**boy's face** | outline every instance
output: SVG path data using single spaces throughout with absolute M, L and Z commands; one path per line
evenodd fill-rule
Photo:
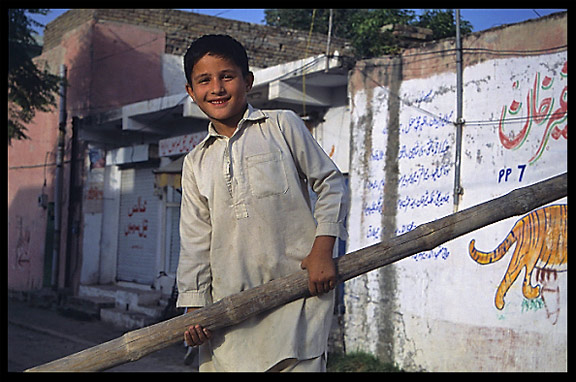
M 186 90 L 203 112 L 215 123 L 220 123 L 230 127 L 236 127 L 246 108 L 247 102 L 247 92 L 251 89 L 254 78 L 251 72 L 245 78 L 240 68 L 228 59 L 207 54 L 194 65 L 191 76 L 192 84 L 186 84 Z

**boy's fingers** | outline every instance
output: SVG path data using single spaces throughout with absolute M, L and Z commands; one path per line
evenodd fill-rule
M 186 330 L 184 334 L 184 338 L 187 345 L 190 346 L 195 346 L 194 342 L 190 335 L 189 330 Z
M 185 335 L 186 341 L 189 346 L 197 346 L 198 344 L 198 338 L 194 330 L 193 331 L 193 327 L 190 327 L 185 333 Z
M 319 294 L 326 293 L 334 289 L 335 287 L 335 283 L 332 279 L 328 281 L 316 284 L 317 285 L 316 289 L 318 293 Z
M 211 337 L 211 333 L 209 330 L 198 325 L 197 327 L 196 325 L 196 332 L 201 343 L 203 343 L 210 339 Z
M 308 285 L 309 290 L 311 295 L 314 296 L 321 294 L 326 293 L 335 288 L 336 282 L 335 283 L 335 278 L 331 278 L 327 280 L 321 280 L 315 281 L 309 280 Z
M 185 342 L 190 346 L 198 346 L 208 340 L 211 336 L 211 332 L 208 330 L 203 328 L 198 325 L 194 326 L 190 326 L 186 332 L 184 336 L 185 338 Z
M 329 292 L 330 290 L 334 289 L 334 284 L 331 280 L 330 282 L 309 282 L 309 290 L 312 296 L 314 296 Z
M 207 329 L 203 328 L 203 330 L 202 328 L 203 334 L 206 340 L 210 339 L 211 337 L 211 332 Z
M 315 296 L 316 293 L 315 288 L 315 284 L 310 281 L 309 280 L 308 287 L 309 291 L 312 296 Z
M 311 293 L 312 296 L 315 296 L 323 293 L 323 288 L 322 283 L 319 282 L 309 281 L 309 289 Z

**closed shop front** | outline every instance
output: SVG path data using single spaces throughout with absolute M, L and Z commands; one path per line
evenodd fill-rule
M 160 200 L 154 193 L 154 175 L 150 167 L 144 168 L 129 168 L 122 170 L 121 179 L 121 187 L 118 247 L 117 277 L 118 281 L 136 282 L 142 284 L 153 285 L 156 277 L 158 239 Z

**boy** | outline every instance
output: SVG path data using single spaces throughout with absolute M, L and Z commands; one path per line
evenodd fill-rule
M 255 109 L 247 103 L 247 92 L 251 89 L 254 78 L 248 67 L 247 53 L 239 42 L 226 35 L 207 35 L 193 42 L 184 57 L 187 92 L 210 120 L 207 137 L 186 157 L 183 165 L 181 219 L 180 223 L 181 249 L 178 269 L 179 307 L 200 308 L 231 294 L 240 292 L 294 272 L 301 268 L 308 270 L 310 292 L 314 297 L 298 300 L 249 319 L 237 325 L 210 333 L 196 324 L 185 331 L 185 341 L 191 346 L 200 345 L 200 371 L 325 371 L 327 337 L 330 329 L 336 273 L 332 255 L 335 237 L 346 237 L 344 222 L 347 206 L 345 185 L 341 173 L 312 137 L 299 117 L 291 111 L 263 111 Z M 310 209 L 308 184 L 318 195 L 314 216 Z

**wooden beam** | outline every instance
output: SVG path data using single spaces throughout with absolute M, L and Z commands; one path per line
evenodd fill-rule
M 147 327 L 129 332 L 118 338 L 71 355 L 27 370 L 32 371 L 98 371 L 131 361 L 137 360 L 146 355 L 182 340 L 185 329 L 194 324 L 199 324 L 209 329 L 214 330 L 236 324 L 254 315 L 309 295 L 307 284 L 307 271 L 300 271 L 249 290 L 229 296 L 205 308 Z M 338 279 L 342 282 L 375 269 L 395 262 L 423 251 L 430 250 L 443 243 L 483 227 L 507 218 L 528 213 L 534 209 L 561 198 L 567 196 L 567 173 L 514 191 L 506 195 L 420 226 L 405 234 L 351 253 L 337 259 Z

